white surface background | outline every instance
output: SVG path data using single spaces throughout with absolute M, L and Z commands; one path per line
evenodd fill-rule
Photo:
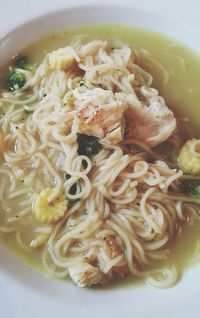
M 167 17 L 175 18 L 177 21 L 181 21 L 182 23 L 191 24 L 194 26 L 199 27 L 200 11 L 199 4 L 199 0 L 129 0 L 84 0 L 30 0 L 32 1 L 24 0 L 0 0 L 0 33 L 4 32 L 13 27 L 20 24 L 25 21 L 27 21 L 32 17 L 36 16 L 62 8 L 77 4 L 94 4 L 98 3 L 103 4 L 128 4 L 133 6 L 133 7 L 156 13 L 163 15 Z
M 200 317 L 200 311 L 198 307 L 200 291 L 200 266 L 187 271 L 181 281 L 175 288 L 162 291 L 139 287 L 105 291 L 101 290 L 89 290 L 79 289 L 70 283 L 66 282 L 59 282 L 47 279 L 24 264 L 3 247 L 1 245 L 0 250 L 0 318 L 26 318 L 39 317 L 52 318 L 71 317 L 76 318 L 80 317 L 111 318 L 127 318 L 131 317 L 140 318 L 148 317 L 171 318 L 186 318 L 191 316 L 193 318 Z M 99 1 L 76 1 L 56 0 L 52 1 L 42 0 L 36 0 L 30 1 L 26 0 L 0 0 L 0 34 L 6 33 L 9 30 L 33 18 L 55 10 L 63 8 L 76 3 L 86 4 L 93 4 L 101 2 Z M 163 1 L 156 0 L 110 1 L 101 1 L 102 3 L 117 4 L 125 3 L 130 4 L 134 7 L 158 14 L 159 15 L 176 19 L 181 23 L 200 29 L 200 5 L 197 0 L 183 1 L 179 0 L 175 1 L 171 0 Z M 1 58 L 1 47 L 0 49 L 0 60 Z

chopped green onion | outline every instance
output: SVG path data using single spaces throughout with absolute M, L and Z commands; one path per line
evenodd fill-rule
M 28 63 L 28 61 L 27 57 L 23 56 L 21 57 L 19 57 L 15 62 L 15 66 L 16 68 L 20 68 L 26 70 L 32 71 L 34 70 L 34 66 Z
M 13 71 L 15 72 L 12 72 L 8 77 L 6 83 L 6 87 L 9 91 L 13 91 L 17 90 L 21 88 L 25 85 L 26 81 L 26 78 L 24 74 L 17 72 Z
M 80 81 L 79 85 L 80 87 L 84 87 L 88 88 L 87 84 L 86 86 L 86 81 L 84 80 L 82 81 Z
M 26 107 L 27 108 L 23 107 L 25 113 L 30 114 L 31 114 L 35 111 L 31 110 L 30 110 Z
M 200 180 L 183 180 L 181 184 L 181 188 L 182 192 L 191 196 L 199 196 L 200 194 Z

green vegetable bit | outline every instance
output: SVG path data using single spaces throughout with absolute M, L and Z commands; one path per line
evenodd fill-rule
M 77 190 L 77 186 L 75 182 L 71 187 L 69 191 L 69 192 L 71 195 L 75 195 Z M 69 180 L 71 177 L 71 175 L 66 173 L 64 176 L 65 181 Z
M 199 185 L 195 187 L 195 188 L 191 194 L 191 196 L 196 198 L 199 199 L 200 199 L 200 183 Z
M 28 114 L 33 114 L 34 111 L 33 110 L 29 110 L 28 108 L 23 107 L 25 113 Z
M 30 64 L 29 63 L 27 57 L 23 56 L 21 57 L 19 57 L 15 62 L 15 66 L 16 68 L 20 68 L 26 70 L 32 71 L 34 70 L 34 66 Z
M 9 75 L 7 80 L 6 82 L 6 86 L 8 90 L 13 92 L 14 91 L 19 89 L 23 87 L 26 82 L 26 78 L 24 74 L 17 72 L 13 71 L 15 72 L 13 72 Z
M 187 194 L 192 197 L 199 198 L 200 198 L 200 180 L 183 180 L 181 184 L 181 189 L 183 193 Z
M 151 86 L 152 84 L 152 80 L 150 76 L 145 73 L 143 74 L 143 78 L 145 82 L 145 83 L 147 86 Z
M 98 138 L 91 136 L 90 136 L 79 134 L 78 137 L 78 146 L 79 144 L 78 150 L 78 154 L 81 155 L 85 155 L 89 157 L 92 155 L 96 154 L 100 151 L 102 147 L 98 140 L 99 140 Z
M 80 81 L 79 85 L 80 87 L 84 87 L 88 88 L 88 87 L 85 80 L 81 80 L 83 81 Z

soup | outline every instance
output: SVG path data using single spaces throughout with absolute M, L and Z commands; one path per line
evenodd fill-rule
M 2 72 L 0 105 L 1 109 L 1 163 L 0 167 L 1 181 L 1 206 L 0 229 L 2 240 L 27 261 L 52 277 L 65 278 L 69 276 L 80 287 L 98 284 L 102 285 L 121 277 L 145 279 L 149 285 L 160 288 L 174 286 L 184 266 L 198 258 L 199 248 L 198 234 L 199 228 L 199 176 L 200 172 L 199 155 L 198 111 L 199 97 L 198 73 L 200 62 L 198 57 L 180 44 L 153 32 L 116 25 L 103 26 L 89 26 L 54 34 L 37 42 L 18 54 Z

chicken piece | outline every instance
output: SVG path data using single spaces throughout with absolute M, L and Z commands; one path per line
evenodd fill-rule
M 100 249 L 96 246 L 91 248 L 90 248 L 86 255 L 85 256 L 85 260 L 91 264 L 92 264 L 92 265 L 96 263 L 98 251 Z
M 80 287 L 91 286 L 91 285 L 100 283 L 100 282 L 102 278 L 102 274 L 99 269 L 98 267 L 90 265 L 90 264 L 84 261 L 80 262 L 73 265 L 75 266 L 69 267 L 69 274 L 72 280 Z
M 134 98 L 129 93 L 129 95 L 121 93 L 121 98 L 130 105 L 125 114 L 126 122 L 126 138 L 133 138 L 146 144 L 151 147 L 154 147 L 158 145 L 168 139 L 176 128 L 176 121 L 173 112 L 167 107 L 163 98 L 159 96 L 157 90 L 146 86 L 141 86 L 141 100 L 144 99 L 144 102 L 136 103 Z
M 100 247 L 98 251 L 97 252 L 97 259 L 98 265 L 102 273 L 106 274 L 114 272 L 122 276 L 124 276 L 128 274 L 128 268 L 125 257 L 123 257 L 123 249 L 120 240 L 118 243 L 118 239 L 113 235 L 109 235 L 105 240 L 105 244 L 104 247 Z M 121 260 L 111 267 L 107 268 L 107 265 L 119 256 L 122 256 Z
M 112 259 L 116 257 L 121 254 L 122 254 L 122 250 L 120 246 L 115 237 L 116 236 L 108 236 L 105 241 L 109 249 L 110 255 L 110 256 Z
M 111 260 L 122 254 L 122 249 L 114 236 L 109 236 L 105 241 L 109 249 L 110 253 Z M 113 267 L 112 270 L 118 274 L 123 277 L 127 275 L 128 273 L 128 267 L 125 260 L 124 260 L 118 265 Z
M 176 128 L 176 121 L 173 112 L 167 107 L 163 98 L 159 96 L 157 90 L 143 85 L 140 89 L 140 98 L 133 94 L 123 93 L 114 93 L 110 91 L 99 88 L 88 90 L 80 94 L 75 89 L 75 107 L 77 110 L 77 122 L 79 133 L 97 137 L 109 143 L 116 144 L 124 139 L 124 132 L 126 127 L 126 138 L 133 138 L 139 141 L 143 142 L 153 148 L 169 138 L 172 133 Z
M 123 113 L 127 109 L 129 105 L 118 98 L 118 95 L 110 91 L 99 88 L 96 88 L 92 90 L 86 90 L 84 93 L 78 94 L 75 91 L 75 107 L 77 110 L 77 122 L 79 133 L 100 138 L 109 143 L 116 144 L 123 140 L 124 136 L 125 124 Z

